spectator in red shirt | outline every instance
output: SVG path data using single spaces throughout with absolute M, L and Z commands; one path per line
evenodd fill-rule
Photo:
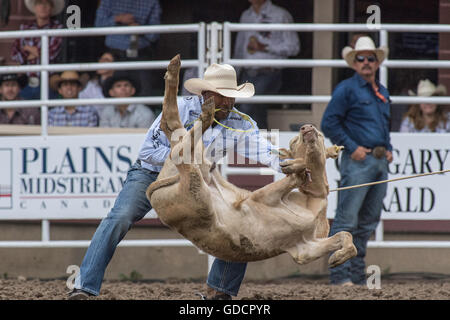
M 0 124 L 16 124 L 25 125 L 29 124 L 36 125 L 40 124 L 41 117 L 39 108 L 4 108 L 0 110 Z M 21 100 L 19 96 L 20 88 L 24 86 L 26 82 L 26 76 L 20 76 L 16 74 L 4 74 L 0 76 L 0 89 L 1 101 L 8 101 Z
M 35 16 L 35 21 L 21 25 L 19 30 L 62 29 L 63 25 L 51 17 L 60 14 L 65 5 L 64 0 L 25 0 L 25 5 Z M 40 57 L 41 43 L 41 37 L 35 38 L 22 38 L 16 39 L 13 45 L 11 55 L 12 59 L 21 65 L 33 65 L 41 63 Z M 40 85 L 39 73 L 28 72 L 28 84 L 21 92 L 21 96 L 26 99 L 40 99 Z M 55 63 L 61 50 L 62 38 L 58 37 L 49 37 L 49 63 Z

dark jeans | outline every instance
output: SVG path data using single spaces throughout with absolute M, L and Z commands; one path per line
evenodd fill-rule
M 357 250 L 357 256 L 334 268 L 330 268 L 330 282 L 333 284 L 339 284 L 350 281 L 356 284 L 365 284 L 366 280 L 365 263 L 364 259 L 366 255 L 367 243 L 379 223 L 384 199 L 387 189 L 387 183 L 339 191 L 338 198 L 338 204 L 335 217 L 330 230 L 330 236 L 342 231 L 346 231 L 352 234 L 354 244 Z M 340 169 L 341 175 L 341 187 L 349 186 L 387 179 L 388 173 L 388 163 L 385 157 L 378 159 L 370 154 L 367 155 L 365 160 L 361 161 L 352 160 L 349 152 L 342 152 L 341 165 Z

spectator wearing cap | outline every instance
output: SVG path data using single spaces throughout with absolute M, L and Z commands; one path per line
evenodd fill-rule
M 100 114 L 100 127 L 111 127 L 134 128 L 149 128 L 155 119 L 153 111 L 143 104 L 120 104 L 115 106 L 110 105 L 105 107 Z M 133 76 L 126 72 L 118 71 L 111 77 L 106 80 L 103 87 L 103 93 L 105 97 L 120 98 L 127 98 L 138 94 L 140 88 L 139 83 Z
M 411 105 L 408 111 L 405 115 L 400 128 L 400 132 L 419 133 L 427 133 L 432 132 L 441 133 L 450 132 L 450 121 L 449 116 L 442 106 L 435 104 L 424 103 L 418 104 Z M 445 96 L 447 92 L 446 87 L 441 84 L 437 86 L 428 79 L 420 80 L 417 86 L 417 93 L 411 90 L 407 93 L 412 96 L 428 97 L 437 96 Z
M 0 110 L 0 124 L 36 125 L 40 124 L 41 116 L 39 108 L 5 108 Z M 19 96 L 20 89 L 23 88 L 27 80 L 26 76 L 20 76 L 16 74 L 2 74 L 0 77 L 0 88 L 1 102 L 8 101 L 22 100 Z
M 49 111 L 48 118 L 48 122 L 49 126 L 70 126 L 93 127 L 98 126 L 98 115 L 96 109 L 92 106 L 58 106 Z M 74 71 L 66 71 L 61 74 L 51 79 L 51 87 L 58 91 L 63 99 L 77 99 L 80 91 L 81 91 L 81 84 L 78 73 Z
M 64 26 L 55 19 L 50 18 L 61 13 L 65 5 L 65 0 L 25 0 L 25 4 L 28 10 L 34 14 L 35 20 L 30 23 L 21 24 L 20 30 L 60 29 Z M 41 43 L 41 37 L 34 38 L 22 38 L 16 39 L 13 45 L 11 56 L 12 60 L 21 65 L 35 65 L 41 63 L 40 57 Z M 26 99 L 40 99 L 40 86 L 39 73 L 33 72 L 28 72 L 28 85 L 21 91 L 21 96 Z M 62 37 L 49 37 L 49 62 L 53 63 L 57 62 L 62 46 Z

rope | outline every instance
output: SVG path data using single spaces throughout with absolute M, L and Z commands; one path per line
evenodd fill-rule
M 254 130 L 254 125 L 252 121 L 250 121 L 250 117 L 246 114 L 240 112 L 236 110 L 230 110 L 230 112 L 233 112 L 240 115 L 242 118 L 250 123 L 252 127 L 250 129 L 246 130 L 235 129 L 227 126 L 221 123 L 215 118 L 213 119 L 216 123 L 225 128 L 233 131 L 245 133 L 250 131 L 253 130 Z M 189 127 L 191 125 L 196 121 L 200 119 L 198 118 L 185 125 L 185 128 Z M 218 108 L 214 110 L 216 112 L 222 109 Z
M 384 183 L 390 182 L 397 181 L 414 178 L 425 176 L 450 172 L 450 169 L 446 170 L 445 170 L 428 173 L 420 174 L 404 177 L 397 178 L 386 180 L 379 181 L 368 183 L 351 186 L 333 189 L 329 191 L 332 192 L 346 190 L 356 188 Z
M 246 130 L 235 129 L 227 126 L 221 123 L 214 118 L 214 122 L 225 128 L 233 131 L 245 133 L 250 131 L 253 130 L 254 130 L 254 125 L 252 121 L 250 121 L 250 117 L 246 114 L 240 112 L 236 110 L 230 110 L 230 112 L 233 112 L 241 116 L 242 118 L 250 123 L 252 127 L 250 129 Z M 215 109 L 215 111 L 222 110 L 218 108 L 219 109 Z

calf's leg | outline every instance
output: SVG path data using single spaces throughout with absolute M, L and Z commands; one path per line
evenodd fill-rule
M 331 252 L 335 251 L 331 256 L 328 261 L 330 267 L 335 267 L 343 263 L 356 255 L 356 249 L 353 243 L 351 234 L 347 232 L 342 231 L 328 238 L 316 239 L 299 243 L 295 246 L 286 250 L 298 264 L 305 264 L 322 257 Z

